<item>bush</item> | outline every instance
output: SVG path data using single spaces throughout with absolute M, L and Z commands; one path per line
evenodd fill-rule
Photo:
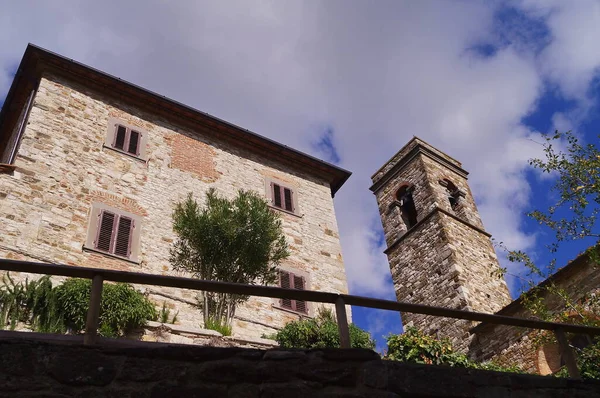
M 448 338 L 437 339 L 424 333 L 413 327 L 408 327 L 403 334 L 388 336 L 387 341 L 388 348 L 384 359 L 404 362 L 424 364 L 443 365 L 468 368 L 497 371 L 524 373 L 522 369 L 515 365 L 509 366 L 502 366 L 493 362 L 478 363 L 469 359 L 466 355 L 454 351 L 452 344 Z
M 307 349 L 316 348 L 340 348 L 340 341 L 338 327 L 335 318 L 330 310 L 321 309 L 318 314 L 314 319 L 305 319 L 288 323 L 285 327 L 275 334 L 267 337 L 276 340 L 282 348 L 303 348 Z M 370 334 L 353 324 L 349 324 L 349 329 L 351 344 L 351 348 L 360 348 L 375 349 L 375 343 L 371 338 Z
M 596 339 L 596 343 L 577 351 L 577 356 L 576 360 L 582 379 L 593 379 L 600 380 L 600 340 Z M 565 366 L 554 375 L 558 377 L 569 377 L 568 370 Z
M 74 333 L 79 333 L 84 330 L 86 321 L 91 289 L 91 280 L 70 278 L 66 280 L 60 285 L 53 287 L 49 276 L 45 276 L 36 281 L 15 284 L 8 274 L 0 288 L 0 325 L 3 329 L 8 324 L 13 330 L 17 322 L 23 322 L 29 324 L 34 331 L 46 333 L 63 333 L 69 330 Z M 123 283 L 104 283 L 100 307 L 99 334 L 108 337 L 116 337 L 124 335 L 129 331 L 145 325 L 146 321 L 156 319 L 157 313 L 153 305 L 146 296 L 134 289 L 131 285 Z

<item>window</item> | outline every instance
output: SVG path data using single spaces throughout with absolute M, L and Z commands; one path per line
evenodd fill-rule
M 274 207 L 291 213 L 298 214 L 296 195 L 295 190 L 289 186 L 285 186 L 285 185 L 277 181 L 268 181 L 268 188 L 270 204 Z
M 396 195 L 399 205 L 401 212 L 401 217 L 407 228 L 408 229 L 412 228 L 417 222 L 417 211 L 414 202 L 412 194 L 415 186 L 409 185 L 404 185 L 397 191 Z
M 110 148 L 145 160 L 145 146 L 147 135 L 147 133 L 134 126 L 128 125 L 115 118 L 110 118 L 106 138 L 105 146 Z
M 444 180 L 440 180 L 440 185 L 446 188 L 448 200 L 450 204 L 452 210 L 456 210 L 460 204 L 461 198 L 465 196 L 463 192 L 458 188 L 451 181 L 447 179 L 442 179 Z
M 139 241 L 140 217 L 105 205 L 100 203 L 94 203 L 92 207 L 92 212 L 89 224 L 88 235 L 84 248 L 104 253 L 137 262 Z
M 306 288 L 306 281 L 305 277 L 295 274 L 291 272 L 279 270 L 279 286 L 282 288 L 305 290 Z M 283 308 L 302 313 L 307 314 L 308 312 L 308 307 L 306 301 L 295 300 L 287 299 L 280 299 L 280 306 Z

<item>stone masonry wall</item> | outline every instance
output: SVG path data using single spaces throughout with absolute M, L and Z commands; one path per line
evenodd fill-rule
M 551 346 L 539 347 L 533 342 L 535 335 L 540 332 L 529 329 L 498 325 L 482 325 L 475 329 L 475 336 L 469 349 L 469 355 L 480 361 L 494 359 L 497 363 L 508 364 L 520 364 L 524 369 L 534 372 L 547 371 L 547 363 L 551 359 L 544 356 L 555 356 L 558 351 Z M 571 299 L 578 302 L 586 294 L 600 294 L 600 269 L 584 259 L 577 259 L 575 264 L 571 264 L 569 268 L 558 274 L 554 281 L 557 286 L 565 289 Z M 527 308 L 523 306 L 521 302 L 517 301 L 498 314 L 523 318 L 530 318 L 534 317 Z M 543 297 L 545 303 L 550 311 L 557 312 L 565 310 L 564 301 L 557 296 L 546 293 Z
M 175 275 L 168 262 L 169 248 L 175 238 L 171 225 L 171 214 L 176 202 L 183 200 L 190 191 L 201 205 L 207 188 L 214 187 L 222 196 L 233 197 L 239 189 L 251 189 L 265 196 L 265 177 L 274 177 L 295 184 L 301 216 L 281 212 L 283 227 L 292 253 L 284 267 L 308 273 L 310 290 L 348 293 L 332 197 L 328 184 L 273 161 L 224 144 L 206 134 L 202 128 L 192 131 L 102 94 L 88 89 L 59 76 L 45 75 L 41 81 L 15 163 L 16 169 L 12 175 L 0 174 L 0 257 L 169 275 Z M 82 249 L 86 238 L 92 201 L 98 201 L 142 216 L 139 264 Z M 278 300 L 254 297 L 238 310 L 233 335 L 254 337 L 273 332 L 289 321 L 298 319 L 300 315 L 278 308 Z M 147 132 L 147 163 L 103 146 L 109 117 L 116 117 Z M 178 310 L 181 325 L 201 327 L 201 314 L 194 306 L 195 292 L 169 288 L 139 287 L 148 290 L 158 306 L 164 301 Z M 310 314 L 314 314 L 316 306 L 310 303 Z
M 132 347 L 92 347 L 21 340 L 0 342 L 0 397 L 144 397 L 366 397 L 370 398 L 417 397 L 514 397 L 551 397 L 591 398 L 599 396 L 600 383 L 591 381 L 586 382 L 564 379 L 427 365 L 416 365 L 382 360 L 373 351 L 356 349 L 336 350 L 267 350 L 155 345 L 138 344 Z

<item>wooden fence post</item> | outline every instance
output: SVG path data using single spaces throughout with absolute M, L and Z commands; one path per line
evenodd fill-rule
M 563 329 L 559 328 L 554 330 L 557 340 L 558 340 L 561 356 L 565 361 L 568 371 L 570 377 L 574 379 L 581 379 L 580 373 L 576 363 L 575 355 L 569 343 L 566 335 Z
M 90 304 L 88 309 L 85 329 L 84 342 L 85 345 L 90 345 L 95 343 L 97 338 L 97 330 L 99 322 L 100 305 L 103 285 L 103 277 L 100 275 L 95 275 L 92 280 L 92 283 L 90 299 Z
M 344 301 L 342 297 L 338 297 L 335 304 L 338 327 L 340 335 L 340 348 L 351 348 L 349 329 L 346 310 Z

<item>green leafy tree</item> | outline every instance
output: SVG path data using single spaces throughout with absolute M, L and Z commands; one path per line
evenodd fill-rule
M 335 317 L 331 310 L 321 308 L 315 318 L 304 319 L 296 321 L 290 322 L 283 328 L 275 334 L 268 337 L 277 341 L 282 348 L 302 348 L 306 349 L 319 348 L 340 348 L 340 339 L 338 327 Z M 372 339 L 369 333 L 359 328 L 355 324 L 350 324 L 349 329 L 350 339 L 352 348 L 360 348 L 375 349 L 375 343 Z
M 596 145 L 592 144 L 583 145 L 572 132 L 561 133 L 557 131 L 552 135 L 545 135 L 543 146 L 545 157 L 541 159 L 532 159 L 528 162 L 532 167 L 556 179 L 550 191 L 551 198 L 555 198 L 554 203 L 546 209 L 535 209 L 527 214 L 554 236 L 546 245 L 552 257 L 559 249 L 562 244 L 577 240 L 589 242 L 589 247 L 584 253 L 595 266 L 600 266 L 600 232 L 598 224 L 598 215 L 600 211 L 600 151 Z M 537 287 L 533 281 L 527 280 L 529 290 L 521 296 L 525 306 L 535 317 L 545 320 L 581 324 L 591 326 L 600 326 L 600 306 L 596 295 L 588 294 L 583 297 L 574 297 L 572 293 L 550 280 Z M 510 250 L 500 243 L 499 247 L 506 251 L 509 261 L 523 264 L 529 272 L 529 276 L 534 275 L 541 278 L 547 278 L 556 271 L 556 259 L 552 258 L 546 266 L 541 266 L 534 261 L 532 257 L 523 251 Z M 584 375 L 600 374 L 600 358 L 596 344 L 582 350 L 577 350 L 579 361 L 587 365 Z M 553 333 L 536 333 L 534 341 L 537 346 L 555 341 Z M 556 311 L 556 305 L 549 309 L 549 298 L 558 299 L 562 310 Z M 566 150 L 556 149 L 566 145 Z M 596 370 L 590 369 L 595 366 Z
M 213 188 L 207 192 L 205 205 L 201 207 L 193 198 L 191 192 L 186 200 L 176 205 L 173 215 L 174 229 L 178 237 L 170 250 L 170 261 L 175 270 L 187 272 L 198 279 L 246 284 L 266 284 L 275 283 L 277 276 L 277 265 L 289 255 L 288 247 L 283 233 L 280 215 L 270 209 L 266 201 L 254 192 L 240 190 L 233 200 L 219 197 Z M 237 305 L 247 300 L 248 296 L 209 292 L 201 292 L 199 298 L 206 324 L 230 328 Z

